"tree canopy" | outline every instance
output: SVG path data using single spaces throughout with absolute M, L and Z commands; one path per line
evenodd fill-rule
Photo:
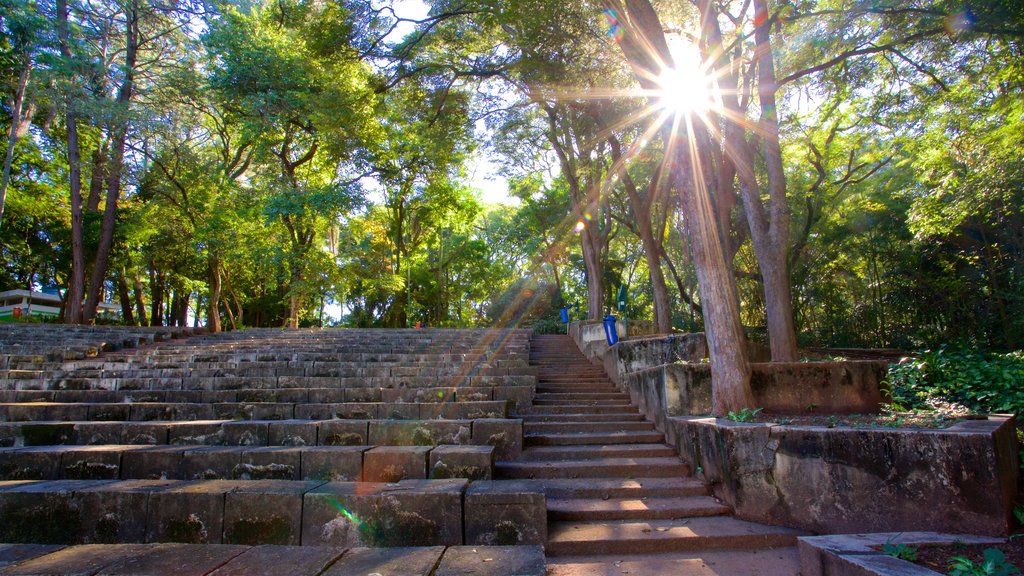
M 1021 348 L 1024 324 L 1024 7 L 1009 1 L 967 5 L 939 0 L 886 4 L 842 0 L 650 1 L 431 0 L 421 15 L 389 0 L 155 3 L 148 0 L 4 0 L 0 12 L 1 129 L 6 153 L 0 197 L 0 289 L 43 287 L 61 292 L 67 322 L 91 321 L 100 301 L 119 302 L 125 323 L 202 324 L 216 330 L 255 326 L 483 326 L 512 323 L 555 331 L 560 305 L 579 304 L 576 314 L 596 319 L 614 308 L 621 287 L 629 294 L 626 316 L 652 319 L 659 330 L 703 330 L 764 341 L 777 361 L 797 358 L 797 345 L 918 348 L 952 340 L 1001 352 Z M 505 204 L 487 203 L 473 184 L 473 168 L 488 158 L 509 190 Z

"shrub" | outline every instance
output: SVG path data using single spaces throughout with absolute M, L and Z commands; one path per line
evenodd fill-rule
M 926 350 L 914 358 L 907 358 L 889 366 L 888 383 L 892 392 L 894 404 L 903 409 L 933 409 L 944 402 L 958 404 L 972 411 L 983 413 L 1005 413 L 1024 414 L 1024 351 L 1001 354 L 962 349 L 949 349 L 942 347 L 936 350 Z

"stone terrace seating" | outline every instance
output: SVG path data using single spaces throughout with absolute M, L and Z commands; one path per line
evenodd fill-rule
M 53 324 L 12 323 L 14 324 L 0 324 L 0 382 L 15 380 L 35 380 L 59 369 L 63 361 L 93 357 L 100 353 L 144 345 L 193 334 L 197 331 L 191 328 L 173 327 L 78 326 Z
M 201 335 L 59 361 L 53 354 L 32 378 L 9 377 L 0 381 L 0 516 L 6 520 L 0 541 L 44 544 L 175 542 L 356 546 L 375 545 L 543 544 L 546 537 L 544 496 L 534 489 L 498 482 L 476 491 L 473 486 L 491 481 L 496 460 L 516 459 L 522 450 L 523 420 L 509 416 L 532 403 L 536 377 L 529 367 L 529 332 L 512 330 L 260 330 Z M 514 517 L 494 513 L 495 502 L 526 501 Z M 67 529 L 38 528 L 55 523 L 66 525 L 74 525 Z

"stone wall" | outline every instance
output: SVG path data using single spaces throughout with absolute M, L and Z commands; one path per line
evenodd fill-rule
M 586 357 L 592 362 L 600 364 L 609 349 L 604 331 L 603 321 L 596 321 L 589 320 L 570 323 L 568 330 L 569 334 Z M 652 333 L 654 329 L 653 322 L 642 320 L 628 320 L 620 318 L 616 320 L 616 331 L 621 339 L 641 336 Z
M 716 496 L 734 508 L 739 518 L 829 533 L 926 530 L 1005 536 L 1013 525 L 1012 512 L 1019 472 L 1013 416 L 991 416 L 980 420 L 969 420 L 943 430 L 865 429 L 743 424 L 712 418 L 668 417 L 669 435 L 690 468 L 701 472 Z
M 878 413 L 881 404 L 887 400 L 882 388 L 888 365 L 880 361 L 846 361 L 841 362 L 769 363 L 752 363 L 751 384 L 756 406 L 770 413 Z M 711 385 L 710 364 L 684 361 L 626 373 L 619 376 L 620 384 L 631 396 L 632 401 L 664 431 L 664 418 L 668 416 L 707 415 L 711 413 Z M 628 367 L 630 361 L 612 360 L 615 346 L 605 358 L 606 364 L 614 362 Z

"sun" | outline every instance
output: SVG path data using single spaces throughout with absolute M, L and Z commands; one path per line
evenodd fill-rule
M 654 79 L 657 85 L 657 95 L 660 106 L 665 111 L 675 113 L 691 113 L 702 114 L 716 105 L 716 90 L 711 76 L 704 67 L 699 51 L 690 43 L 674 36 L 668 43 L 674 65 L 664 67 L 659 75 Z
M 655 80 L 658 86 L 658 96 L 661 107 L 667 111 L 678 113 L 703 113 L 714 105 L 714 92 L 712 88 L 710 78 L 697 66 L 688 66 L 685 61 L 680 63 L 674 68 L 665 68 Z

